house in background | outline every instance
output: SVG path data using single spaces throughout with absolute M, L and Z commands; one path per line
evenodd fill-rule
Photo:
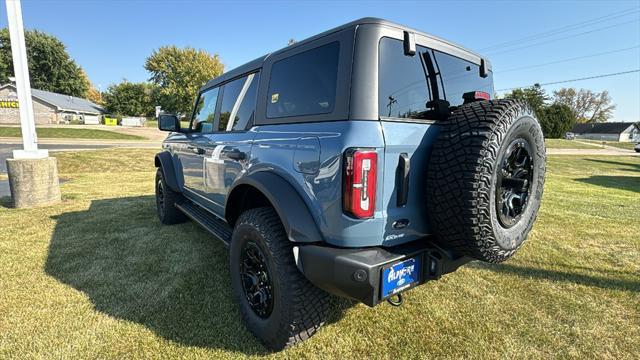
M 575 124 L 573 128 L 569 131 L 574 134 L 576 139 L 587 139 L 607 141 L 634 142 L 640 142 L 640 122 L 606 122 L 602 123 L 587 123 Z
M 32 89 L 32 97 L 34 112 L 35 124 L 42 124 L 66 123 L 72 121 L 77 121 L 88 124 L 100 124 L 100 116 L 104 113 L 104 109 L 98 105 L 88 100 L 76 97 L 36 89 Z M 16 89 L 14 84 L 5 84 L 0 87 L 0 124 L 20 124 L 19 109 L 20 105 L 17 98 Z

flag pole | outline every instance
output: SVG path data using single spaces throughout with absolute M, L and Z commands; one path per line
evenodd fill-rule
M 6 0 L 7 15 L 15 77 L 16 90 L 18 97 L 21 128 L 23 143 L 23 150 L 14 150 L 13 154 L 14 159 L 37 158 L 43 158 L 48 156 L 48 150 L 38 150 L 30 83 L 25 41 L 20 0 Z
M 5 0 L 6 4 L 16 87 L 19 103 L 19 110 L 22 136 L 23 140 L 23 150 L 13 150 L 13 158 L 6 160 L 10 189 L 14 208 L 22 208 L 53 204 L 60 201 L 61 197 L 56 159 L 48 156 L 48 150 L 38 150 L 37 139 L 30 84 L 23 24 L 20 0 Z

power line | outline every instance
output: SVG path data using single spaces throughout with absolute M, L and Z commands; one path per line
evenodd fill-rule
M 573 24 L 564 26 L 544 32 L 527 36 L 517 39 L 503 42 L 479 49 L 481 51 L 503 47 L 507 47 L 515 44 L 519 44 L 526 41 L 536 40 L 539 38 L 546 37 L 569 31 L 575 30 L 584 27 L 590 26 L 599 23 L 608 21 L 633 14 L 640 10 L 638 7 L 634 7 L 612 13 Z
M 618 49 L 605 52 L 596 53 L 587 55 L 569 58 L 538 64 L 506 69 L 504 70 L 494 71 L 494 73 L 498 73 L 500 74 L 520 70 L 535 68 L 556 64 L 588 58 L 617 53 L 640 48 L 640 44 L 635 46 Z
M 499 89 L 494 91 L 506 91 L 523 88 L 534 86 L 542 86 L 573 82 L 592 79 L 608 77 L 616 76 L 626 74 L 640 72 L 640 69 L 632 70 L 614 73 L 599 75 L 580 78 L 566 80 L 544 83 L 537 83 L 533 85 L 508 88 Z
M 536 46 L 544 44 L 558 41 L 568 39 L 587 34 L 608 29 L 619 26 L 625 25 L 631 23 L 636 23 L 640 21 L 637 19 L 633 19 L 635 20 L 628 21 L 590 30 L 583 32 L 567 36 L 543 41 L 524 46 L 509 49 L 498 51 L 488 52 L 488 54 L 492 54 L 494 55 L 499 54 L 525 49 Z

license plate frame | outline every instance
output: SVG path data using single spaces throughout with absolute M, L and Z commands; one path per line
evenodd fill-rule
M 422 283 L 423 275 L 422 273 L 423 255 L 424 254 L 420 253 L 383 266 L 381 270 L 380 289 L 380 296 L 383 300 L 414 287 Z M 412 269 L 408 268 L 413 265 Z

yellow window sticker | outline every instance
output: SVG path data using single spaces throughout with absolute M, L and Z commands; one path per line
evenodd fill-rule
M 271 95 L 271 103 L 276 103 L 278 101 L 279 97 L 279 93 L 275 93 Z

